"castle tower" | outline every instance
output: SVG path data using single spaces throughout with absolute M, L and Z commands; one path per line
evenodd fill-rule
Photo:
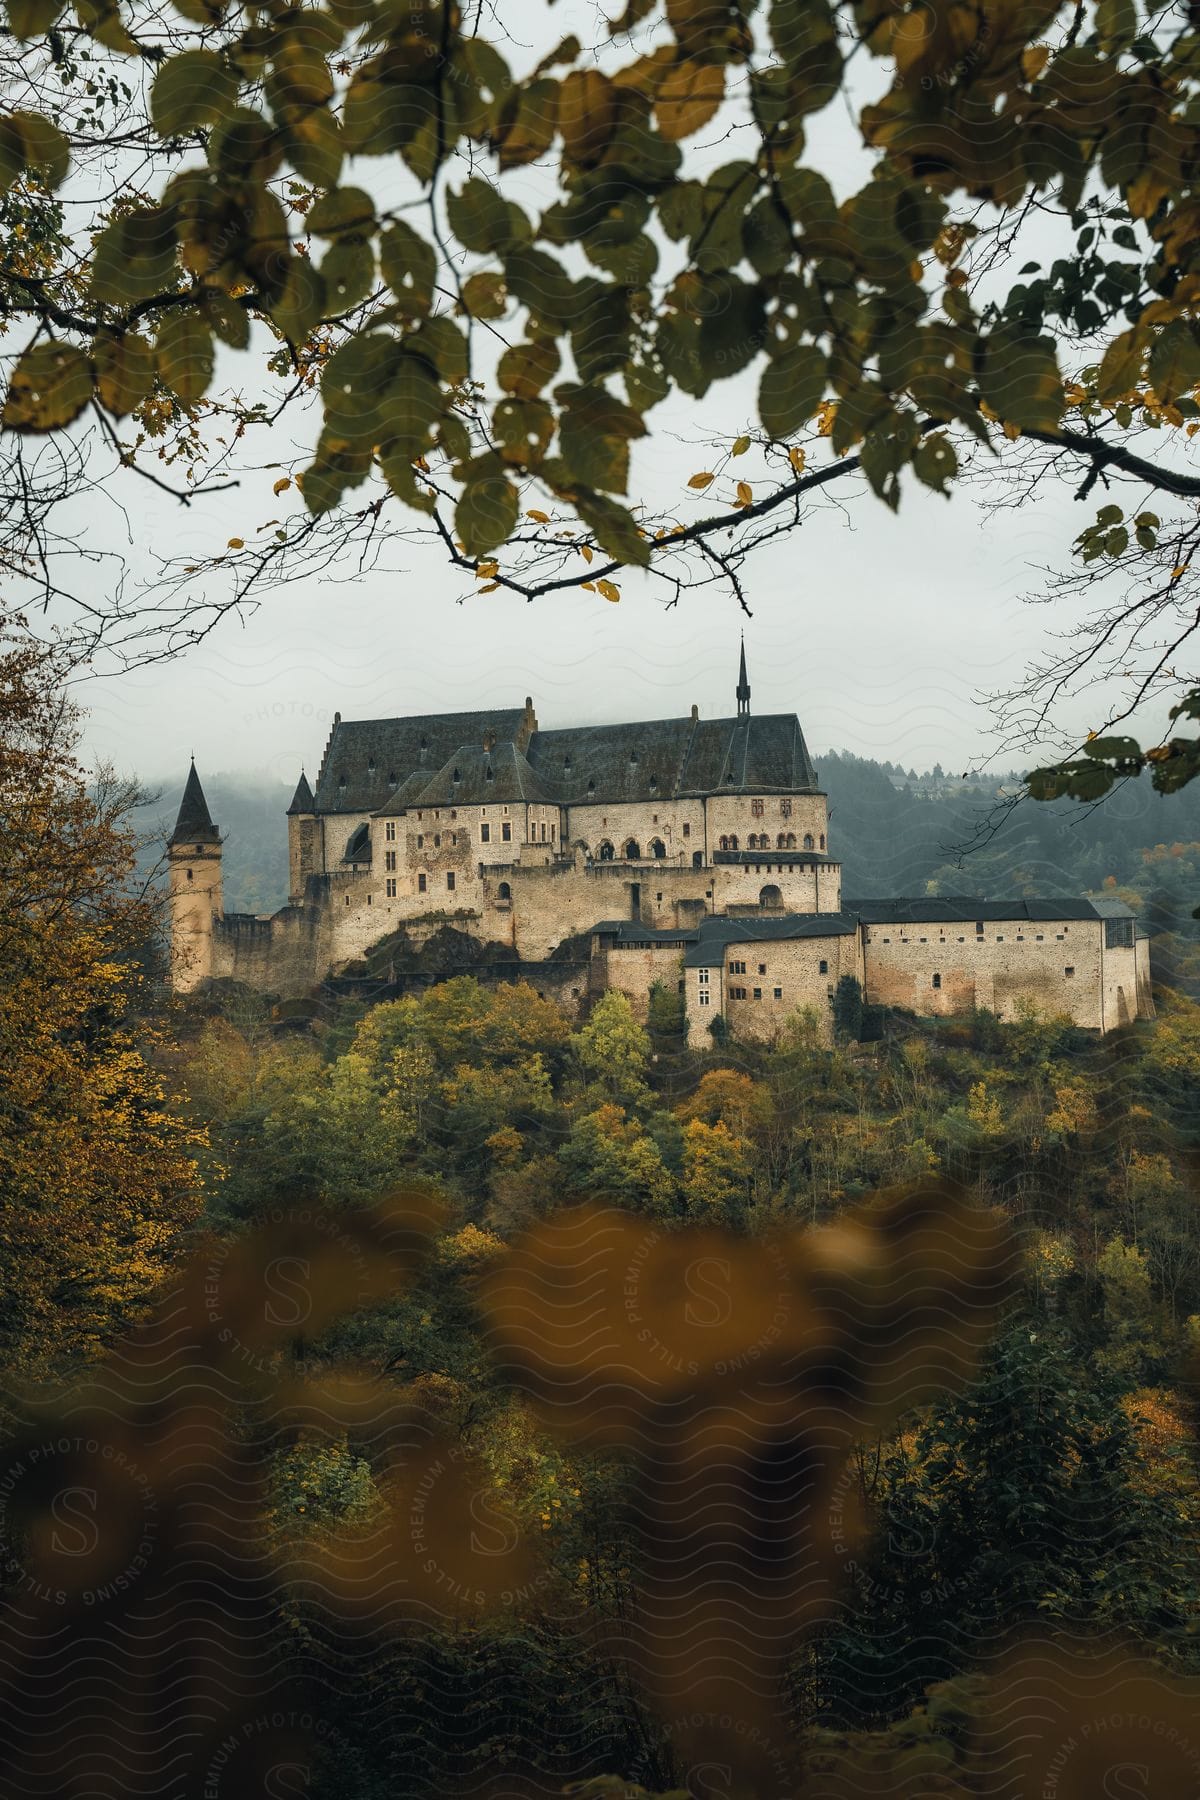
M 168 845 L 171 935 L 171 984 L 178 991 L 190 991 L 213 974 L 213 920 L 223 915 L 221 838 L 210 814 L 193 758 L 173 833 Z
M 744 641 L 743 636 L 741 644 L 739 679 L 736 691 L 737 713 L 739 718 L 749 718 L 751 691 L 748 679 Z
M 321 872 L 317 851 L 318 827 L 312 790 L 303 770 L 287 814 L 289 850 L 289 903 L 298 906 L 303 902 L 308 875 Z

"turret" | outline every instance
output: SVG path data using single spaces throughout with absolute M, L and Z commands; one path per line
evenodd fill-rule
M 736 691 L 737 713 L 739 718 L 749 718 L 751 692 L 748 677 L 744 641 L 744 636 L 741 643 L 739 678 Z
M 314 796 L 303 769 L 287 814 L 289 850 L 289 898 L 292 905 L 302 904 L 309 874 L 320 873 L 320 860 L 318 854 L 318 828 Z
M 190 991 L 213 974 L 213 920 L 223 915 L 221 838 L 210 814 L 193 758 L 174 830 L 168 845 L 171 934 L 171 982 L 176 991 Z

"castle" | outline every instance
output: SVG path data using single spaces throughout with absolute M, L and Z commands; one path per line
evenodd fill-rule
M 854 976 L 867 1000 L 931 1015 L 985 1008 L 1011 1019 L 1024 1002 L 1102 1033 L 1152 1011 L 1148 947 L 1124 902 L 1081 898 L 984 902 L 972 897 L 842 900 L 840 866 L 829 850 L 827 806 L 796 715 L 753 715 L 743 646 L 733 717 L 676 719 L 542 731 L 533 707 L 360 722 L 335 717 L 314 789 L 302 773 L 288 813 L 290 900 L 271 917 L 224 912 L 220 844 L 193 761 L 169 850 L 173 984 L 182 991 L 224 976 L 282 996 L 304 994 L 402 928 L 417 943 L 446 926 L 506 951 L 514 963 L 536 966 L 568 1006 L 611 987 L 624 991 L 644 1018 L 655 983 L 684 995 L 689 1040 L 702 1048 L 718 1015 L 735 1038 L 769 1040 L 798 1008 L 812 1008 L 827 1025 L 840 978 Z

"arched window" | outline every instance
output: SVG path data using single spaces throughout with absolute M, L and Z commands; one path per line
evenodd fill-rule
M 666 855 L 666 848 L 664 842 L 658 838 L 654 838 L 650 844 L 650 852 L 652 857 L 657 860 L 665 859 Z
M 814 839 L 812 833 L 805 833 L 803 841 L 803 848 L 807 850 L 814 850 Z M 789 838 L 789 843 L 794 843 L 794 836 Z
M 632 838 L 626 842 L 624 849 L 624 855 L 627 860 L 641 860 L 641 855 L 640 846 L 636 840 Z
M 719 839 L 719 849 L 725 851 L 729 849 L 729 840 L 727 835 L 722 835 Z
M 788 833 L 786 840 L 786 847 L 791 849 L 796 847 L 796 836 L 792 833 Z M 806 839 L 806 847 L 811 848 L 811 839 Z
M 737 851 L 739 847 L 739 840 L 737 834 L 731 834 L 729 838 L 729 849 L 732 851 Z
M 770 909 L 781 908 L 783 903 L 781 890 L 777 885 L 769 884 L 761 889 L 759 899 L 760 908 L 765 910 Z
M 777 838 L 776 848 L 781 849 L 786 848 L 786 838 L 784 834 L 780 833 Z
M 820 834 L 820 847 L 821 851 L 825 851 L 826 847 L 826 841 L 825 834 Z
M 503 881 L 498 885 L 497 892 L 497 898 L 501 901 L 511 901 L 511 886 L 507 881 Z
M 610 861 L 614 860 L 615 852 L 613 844 L 607 840 L 602 840 L 598 847 L 598 859 L 601 861 Z

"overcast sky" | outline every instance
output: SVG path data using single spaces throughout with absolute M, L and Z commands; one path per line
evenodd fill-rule
M 744 574 L 753 618 L 743 619 L 731 594 L 711 588 L 664 609 L 661 587 L 636 576 L 623 579 L 619 605 L 584 592 L 527 603 L 500 592 L 458 603 L 464 584 L 432 545 L 400 545 L 392 555 L 398 570 L 297 582 L 243 621 L 228 619 L 206 642 L 170 664 L 89 683 L 80 696 L 91 710 L 86 740 L 91 753 L 152 778 L 183 771 L 193 750 L 201 769 L 272 772 L 291 785 L 301 765 L 315 773 L 335 710 L 350 718 L 519 705 L 529 692 L 544 725 L 680 715 L 696 703 L 707 717 L 733 711 L 739 634 L 745 628 L 755 711 L 796 711 L 814 752 L 836 747 L 913 766 L 978 767 L 994 747 L 991 716 L 980 696 L 1013 685 L 1054 620 L 1021 604 L 1045 564 L 1062 566 L 1073 537 L 1095 512 L 1052 490 L 1037 504 L 987 521 L 967 491 L 946 502 L 908 480 L 898 518 L 867 493 L 813 515 L 787 544 L 763 552 Z M 275 499 L 270 471 L 250 477 L 240 490 L 184 513 L 146 485 L 137 491 L 124 546 L 135 580 L 166 553 L 208 552 L 279 517 L 296 493 Z M 651 414 L 656 436 L 636 461 L 632 495 L 687 509 L 687 476 L 708 464 L 704 440 L 754 421 L 756 368 L 697 403 Z M 861 183 L 866 165 L 844 109 L 832 108 L 810 132 L 809 157 L 845 194 Z M 723 162 L 742 148 L 714 130 L 712 143 L 688 145 L 689 156 Z M 577 1 L 544 16 L 556 39 L 589 11 Z M 1060 712 L 1060 724 L 1082 731 L 1097 722 L 1095 701 Z M 515 182 L 544 180 L 536 171 L 517 171 Z M 521 51 L 511 61 L 522 68 L 537 58 Z M 749 456 L 735 473 L 755 476 Z M 247 380 L 246 360 L 229 374 Z M 293 430 L 280 456 L 304 435 Z

